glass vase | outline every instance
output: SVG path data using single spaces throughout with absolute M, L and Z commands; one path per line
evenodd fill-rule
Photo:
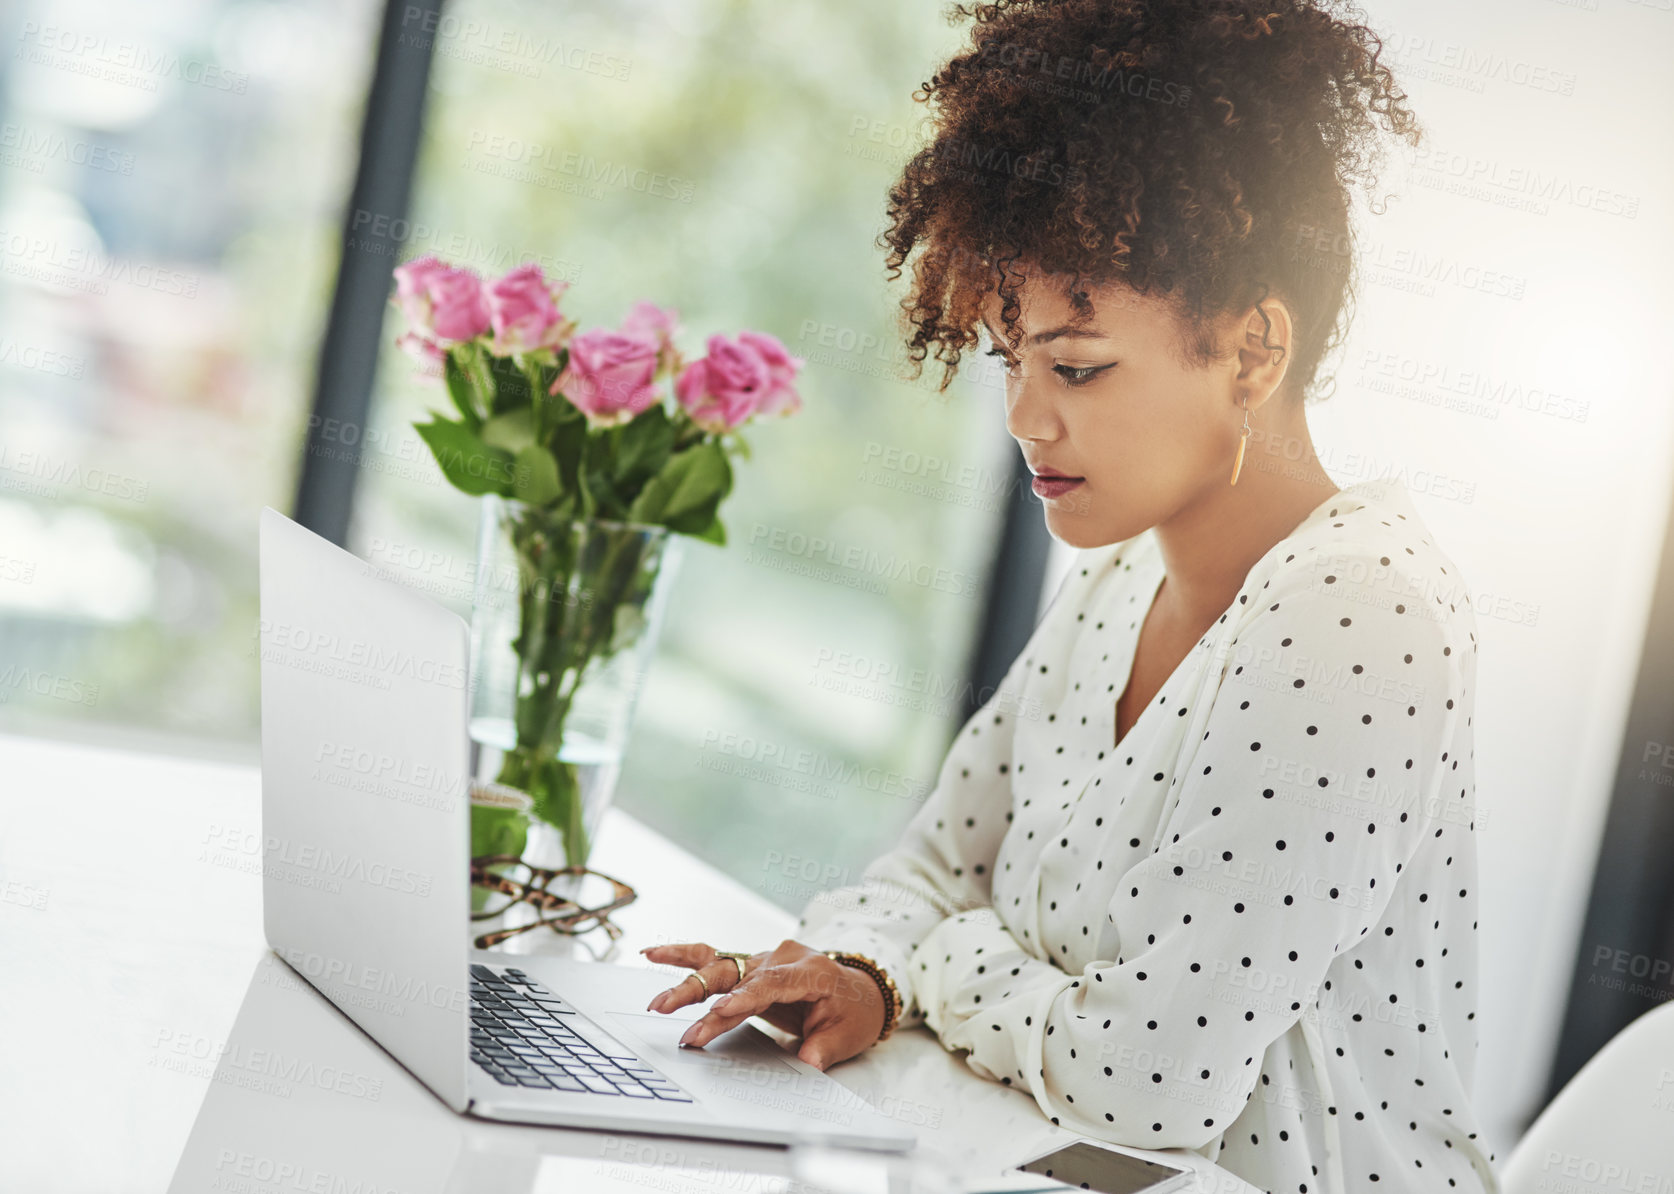
M 558 868 L 586 864 L 619 774 L 637 700 L 657 641 L 679 556 L 678 537 L 664 527 L 609 520 L 564 518 L 517 500 L 488 495 L 483 499 L 471 627 L 473 777 L 525 791 L 533 802 L 529 812 L 473 806 L 472 854 L 516 854 L 532 865 Z

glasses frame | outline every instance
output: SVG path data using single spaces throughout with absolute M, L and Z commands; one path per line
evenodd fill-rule
M 634 902 L 638 894 L 631 885 L 584 865 L 550 868 L 534 866 L 516 855 L 500 854 L 473 857 L 470 864 L 470 882 L 473 887 L 511 897 L 507 904 L 491 912 L 472 911 L 471 921 L 480 922 L 500 917 L 524 902 L 538 910 L 538 916 L 530 922 L 484 933 L 473 938 L 476 949 L 491 949 L 509 939 L 542 926 L 567 935 L 578 935 L 602 927 L 613 942 L 620 939 L 624 931 L 609 918 L 609 914 Z M 611 884 L 616 893 L 608 903 L 590 909 L 569 898 L 549 890 L 550 884 L 561 877 L 591 874 Z M 512 865 L 528 868 L 530 879 L 527 883 L 493 872 L 492 867 Z

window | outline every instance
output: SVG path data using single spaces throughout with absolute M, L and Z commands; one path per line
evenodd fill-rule
M 530 259 L 572 283 L 563 308 L 585 326 L 614 325 L 637 298 L 677 307 L 690 354 L 713 332 L 765 329 L 805 359 L 802 413 L 755 428 L 750 460 L 723 510 L 729 546 L 685 542 L 659 655 L 642 696 L 617 801 L 629 811 L 789 909 L 862 869 L 926 796 L 961 713 L 961 691 L 1005 503 L 1029 499 L 1013 485 L 999 378 L 974 354 L 947 395 L 938 395 L 939 365 L 909 383 L 877 235 L 887 186 L 919 138 L 910 82 L 951 34 L 936 13 L 884 2 L 817 7 L 687 0 L 536 5 L 497 1 L 451 6 L 435 25 L 432 91 L 403 260 L 429 253 L 493 274 Z M 392 345 L 400 323 L 392 309 L 372 413 L 350 548 L 468 616 L 478 503 L 446 485 L 410 425 L 445 400 Z
M 57 0 L 12 9 L 0 62 L 0 606 L 0 727 L 105 736 L 121 727 L 184 733 L 253 747 L 258 727 L 255 512 L 263 503 L 289 509 L 316 349 L 337 260 L 342 199 L 353 171 L 379 5 L 366 0 L 289 3 Z

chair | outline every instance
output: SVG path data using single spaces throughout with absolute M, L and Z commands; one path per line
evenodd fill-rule
M 1554 1190 L 1662 1191 L 1674 1187 L 1674 1003 L 1643 1014 L 1620 1032 L 1573 1076 L 1517 1143 L 1500 1174 L 1501 1194 L 1547 1194 Z

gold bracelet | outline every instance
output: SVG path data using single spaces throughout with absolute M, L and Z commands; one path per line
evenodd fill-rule
M 861 954 L 831 950 L 827 950 L 825 955 L 840 963 L 865 971 L 876 981 L 883 996 L 885 1005 L 884 1025 L 874 1043 L 881 1042 L 890 1036 L 902 1012 L 902 997 L 893 979 L 872 959 Z

